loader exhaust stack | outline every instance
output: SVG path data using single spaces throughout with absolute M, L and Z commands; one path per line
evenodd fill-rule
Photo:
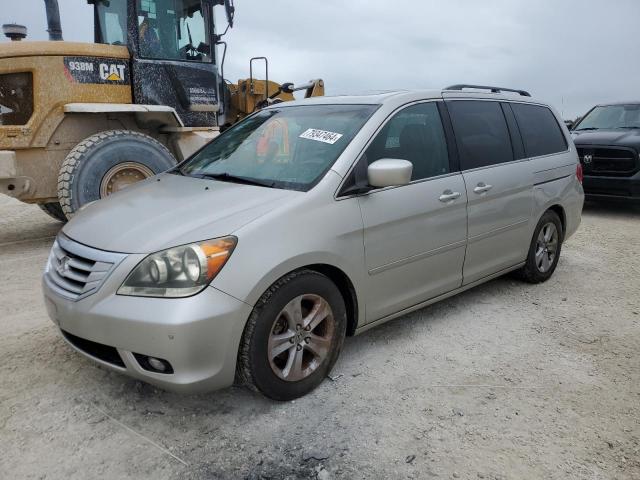
M 48 28 L 47 30 L 49 34 L 49 40 L 54 41 L 63 41 L 59 9 L 58 2 L 57 0 L 44 0 L 45 4 L 47 21 Z

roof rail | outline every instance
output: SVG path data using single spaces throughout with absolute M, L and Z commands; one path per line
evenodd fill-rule
M 493 93 L 510 92 L 517 93 L 522 96 L 531 97 L 530 93 L 526 91 L 522 90 L 491 86 L 474 85 L 466 84 L 457 84 L 445 88 L 445 90 L 462 90 L 466 88 L 478 89 L 485 90 L 489 90 Z

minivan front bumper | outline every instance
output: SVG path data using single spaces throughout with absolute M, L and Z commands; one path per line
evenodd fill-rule
M 60 329 L 66 341 L 77 351 L 108 368 L 155 385 L 164 389 L 186 393 L 194 393 L 227 387 L 233 383 L 238 349 L 245 322 L 251 311 L 250 306 L 212 287 L 208 287 L 198 294 L 191 297 L 178 299 L 147 298 L 116 295 L 112 287 L 105 291 L 109 284 L 117 285 L 128 272 L 117 272 L 125 265 L 120 265 L 96 294 L 75 301 L 60 296 L 50 278 L 43 276 L 43 289 L 48 315 Z M 167 374 L 150 371 L 140 356 L 155 357 L 169 362 L 174 372 Z

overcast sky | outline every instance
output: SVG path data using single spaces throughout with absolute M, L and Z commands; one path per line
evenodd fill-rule
M 251 56 L 268 56 L 270 63 L 270 78 L 279 82 L 303 82 L 312 78 L 324 78 L 328 94 L 352 93 L 399 88 L 440 88 L 453 83 L 487 84 L 525 89 L 556 106 L 566 118 L 573 118 L 599 102 L 640 99 L 640 0 L 325 0 L 236 0 L 236 26 L 226 37 L 229 44 L 225 74 L 232 81 L 248 77 L 248 63 Z M 43 0 L 3 1 L 0 10 L 0 23 L 16 22 L 28 25 L 30 39 L 47 39 Z M 64 40 L 92 41 L 92 13 L 84 0 L 60 0 Z

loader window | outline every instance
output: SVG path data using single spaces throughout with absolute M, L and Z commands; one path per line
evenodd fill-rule
M 211 48 L 209 44 L 212 14 L 210 6 L 198 0 L 139 0 L 138 7 L 138 28 L 139 48 L 141 56 L 146 58 L 206 62 L 212 62 Z
M 0 75 L 0 126 L 13 125 L 26 125 L 30 119 L 33 113 L 33 83 L 32 74 L 30 73 L 10 73 Z
M 100 43 L 114 45 L 125 45 L 127 42 L 127 17 L 126 2 L 122 1 L 112 1 L 110 2 L 95 2 L 95 9 L 96 26 L 95 37 L 95 42 Z
M 180 172 L 185 175 L 228 181 L 252 181 L 283 189 L 307 191 L 319 181 L 376 109 L 377 105 L 317 105 L 271 108 L 256 113 L 226 131 L 188 161 L 182 165 Z

